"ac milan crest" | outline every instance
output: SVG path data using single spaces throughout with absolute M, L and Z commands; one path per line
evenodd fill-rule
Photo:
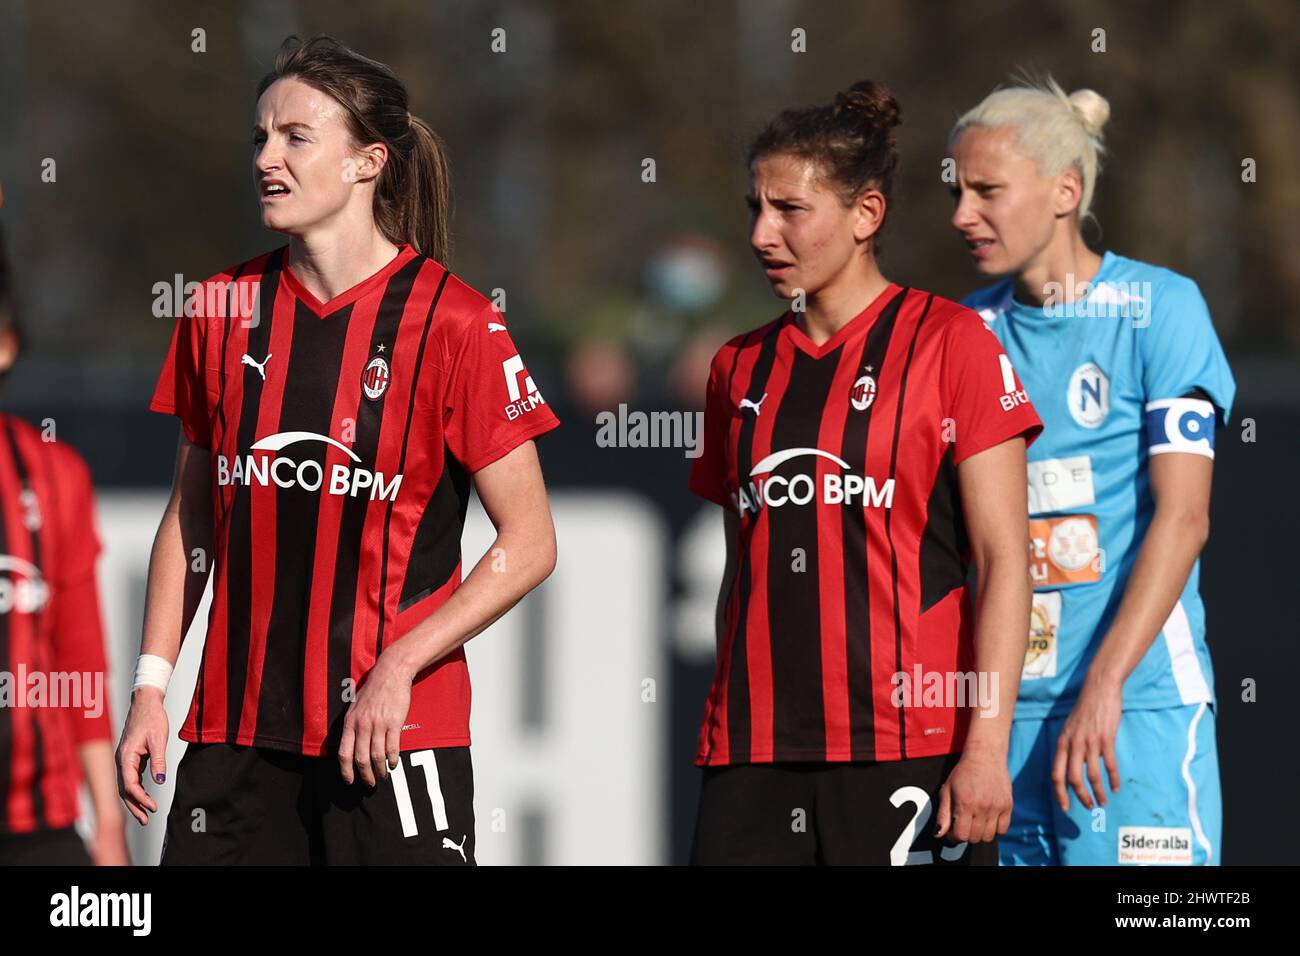
M 877 388 L 875 380 L 871 375 L 862 375 L 854 384 L 850 393 L 850 398 L 853 408 L 858 411 L 865 411 L 872 403 L 876 395 Z
M 373 401 L 382 397 L 388 386 L 390 379 L 389 365 L 382 356 L 375 356 L 369 362 L 364 369 L 361 379 L 363 390 L 367 398 Z

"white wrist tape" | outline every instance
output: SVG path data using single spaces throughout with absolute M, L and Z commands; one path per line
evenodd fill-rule
M 165 693 L 173 670 L 173 665 L 159 655 L 143 654 L 138 657 L 132 690 L 144 686 L 155 686 Z

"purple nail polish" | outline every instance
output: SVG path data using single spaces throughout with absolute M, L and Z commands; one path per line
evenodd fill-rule
M 155 783 L 161 784 L 165 782 L 165 774 L 161 773 L 157 773 L 155 776 Z

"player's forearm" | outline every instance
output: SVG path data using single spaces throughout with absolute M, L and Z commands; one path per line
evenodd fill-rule
M 1089 668 L 1086 681 L 1104 689 L 1121 686 L 1149 649 L 1160 632 L 1185 587 L 1192 568 L 1208 537 L 1208 516 L 1201 512 L 1189 511 L 1170 505 L 1158 507 L 1141 546 L 1117 613 Z
M 976 686 L 988 688 L 991 700 L 981 701 L 970 724 L 965 751 L 981 750 L 1004 758 L 1007 752 L 1011 723 L 1028 641 L 1028 625 L 1030 614 L 1030 590 L 1026 557 L 1022 549 L 1016 553 L 992 556 L 978 566 L 978 582 L 976 604 L 975 655 L 977 674 L 988 676 Z
M 169 507 L 165 512 L 155 536 L 150 559 L 141 654 L 155 654 L 174 664 L 202 597 L 211 568 L 212 554 L 212 531 L 210 517 Z
M 447 601 L 400 639 L 385 649 L 385 655 L 392 655 L 411 678 L 489 627 L 550 575 L 556 564 L 556 547 L 548 516 L 547 527 L 523 531 L 501 530 L 491 547 Z
M 117 790 L 114 745 L 110 740 L 93 740 L 78 745 L 78 756 L 90 794 L 98 829 L 122 826 L 124 821 L 121 802 Z

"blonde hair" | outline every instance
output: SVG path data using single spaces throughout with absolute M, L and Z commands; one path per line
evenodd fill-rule
M 1054 176 L 1072 167 L 1078 172 L 1082 185 L 1078 214 L 1081 220 L 1088 217 L 1103 152 L 1101 131 L 1110 114 L 1109 101 L 1091 89 L 1080 89 L 1068 95 L 1049 75 L 1045 80 L 1037 81 L 1027 78 L 1012 86 L 997 89 L 959 119 L 949 135 L 949 147 L 970 126 L 1013 127 L 1020 152 L 1034 161 L 1041 176 Z

